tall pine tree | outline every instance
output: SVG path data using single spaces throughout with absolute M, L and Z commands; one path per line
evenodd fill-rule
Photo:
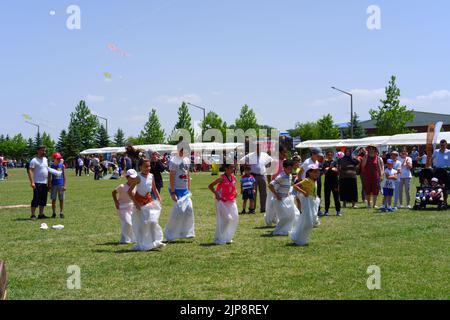
M 110 142 L 108 134 L 104 126 L 102 124 L 97 131 L 96 140 L 96 147 L 99 148 L 104 148 L 110 146 Z
M 76 143 L 76 148 L 78 151 L 91 148 L 95 147 L 96 142 L 96 135 L 98 131 L 99 123 L 97 117 L 91 113 L 91 111 L 84 101 L 82 99 L 76 107 L 74 112 L 71 113 L 70 120 L 68 136 L 70 134 L 74 139 L 78 139 Z
M 143 144 L 161 144 L 165 142 L 165 133 L 161 126 L 160 122 L 155 109 L 152 109 L 149 114 L 149 118 L 145 125 L 143 130 L 140 132 L 139 139 Z M 185 125 L 184 122 L 179 125 Z M 189 114 L 187 114 L 189 117 L 190 120 Z
M 118 128 L 118 129 L 114 136 L 114 145 L 117 147 L 121 147 L 125 146 L 126 142 L 125 139 L 125 135 L 124 131 L 120 128 Z
M 188 105 L 184 102 L 183 102 L 178 111 L 178 120 L 171 135 L 171 140 L 170 142 L 174 143 L 178 143 L 179 139 L 178 133 L 177 133 L 179 129 L 183 129 L 188 131 L 190 133 L 191 137 L 191 141 L 188 142 L 192 142 L 194 138 L 194 131 L 192 127 L 192 121 L 191 117 L 189 113 Z

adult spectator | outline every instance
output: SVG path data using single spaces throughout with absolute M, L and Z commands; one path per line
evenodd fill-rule
M 413 162 L 412 158 L 408 156 L 408 152 L 406 148 L 404 148 L 401 153 L 401 156 L 399 160 L 402 163 L 401 168 L 400 176 L 399 195 L 399 208 L 403 208 L 403 192 L 405 193 L 406 199 L 406 204 L 408 209 L 411 209 L 410 188 L 412 176 Z
M 37 156 L 31 160 L 29 165 L 28 174 L 30 185 L 33 190 L 33 198 L 31 204 L 31 220 L 36 220 L 36 210 L 39 206 L 39 214 L 38 219 L 44 219 L 49 218 L 44 215 L 44 210 L 47 204 L 48 192 L 48 161 L 46 157 L 46 146 L 40 146 L 37 151 Z
M 93 156 L 90 162 L 91 168 L 93 170 L 94 174 L 94 180 L 100 180 L 101 167 L 100 166 L 100 160 L 97 156 Z
M 331 202 L 331 193 L 333 195 L 336 211 L 338 217 L 342 215 L 341 210 L 341 206 L 339 192 L 339 177 L 338 166 L 337 162 L 333 158 L 333 152 L 328 150 L 326 159 L 323 164 L 323 170 L 325 178 L 324 187 L 325 207 L 325 211 L 324 216 L 328 216 Z
M 3 165 L 4 159 L 3 154 L 0 153 L 0 180 L 4 180 L 5 178 L 5 169 Z
M 434 151 L 432 161 L 434 169 L 439 168 L 445 168 L 450 167 L 450 150 L 447 149 L 447 141 L 444 139 L 440 141 L 440 148 Z
M 366 195 L 364 185 L 364 176 L 362 172 L 362 164 L 363 160 L 367 153 L 365 148 L 360 148 L 360 149 L 358 152 L 357 160 L 359 161 L 359 165 L 357 168 L 357 175 L 358 173 L 360 177 L 361 187 L 361 192 L 362 202 L 366 202 Z
M 255 194 L 255 204 L 257 201 L 257 196 L 259 192 L 260 198 L 260 212 L 265 214 L 266 210 L 267 188 L 267 181 L 266 177 L 267 173 L 267 169 L 273 161 L 272 157 L 270 157 L 266 152 L 261 152 L 261 148 L 258 143 L 256 147 L 256 152 L 251 153 L 243 157 L 240 161 L 240 165 L 246 164 L 250 165 L 251 169 L 251 173 L 256 180 L 257 190 Z
M 84 159 L 80 156 L 79 155 L 76 159 L 76 176 L 80 176 L 81 178 L 82 174 L 84 165 Z
M 427 161 L 428 157 L 426 153 L 427 152 L 423 152 L 423 154 L 418 158 L 419 160 L 419 167 L 421 168 L 425 168 L 426 166 Z
M 357 208 L 356 203 L 358 200 L 357 175 L 357 167 L 359 164 L 358 160 L 352 157 L 352 153 L 351 149 L 347 149 L 343 158 L 339 160 L 338 164 L 339 176 L 339 184 L 340 196 L 345 208 L 347 203 L 352 203 L 352 208 Z
M 380 186 L 381 180 L 384 170 L 384 163 L 382 159 L 379 155 L 378 148 L 374 145 L 369 145 L 367 148 L 367 152 L 362 160 L 361 165 L 361 174 L 363 177 L 363 188 L 365 192 L 367 203 L 367 207 L 370 208 L 372 207 L 377 208 L 377 199 L 380 192 Z
M 414 146 L 411 151 L 410 156 L 412 160 L 413 169 L 419 166 L 419 153 L 417 149 L 418 148 Z
M 167 170 L 166 166 L 163 163 L 161 159 L 161 155 L 157 152 L 153 152 L 151 156 L 151 166 L 150 173 L 153 174 L 155 182 L 156 188 L 160 194 L 162 187 L 163 189 L 163 182 L 162 173 Z
M 435 172 L 436 177 L 440 180 L 441 183 L 445 184 L 445 189 L 448 191 L 444 193 L 445 197 L 445 204 L 448 205 L 448 194 L 450 191 L 450 179 L 449 172 L 445 170 L 450 167 L 450 150 L 447 149 L 447 141 L 444 139 L 440 141 L 440 149 L 434 151 L 432 161 Z
M 84 174 L 88 176 L 89 176 L 90 171 L 89 170 L 90 166 L 90 162 L 91 160 L 89 156 L 85 156 L 83 159 Z
M 130 159 L 132 164 L 132 168 L 136 170 L 136 171 L 140 171 L 138 168 L 138 166 L 140 158 L 140 151 L 134 147 L 131 143 L 128 143 L 126 147 L 126 153 Z

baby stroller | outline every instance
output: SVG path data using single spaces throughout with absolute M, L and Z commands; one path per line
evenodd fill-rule
M 430 168 L 426 168 L 421 171 L 419 175 L 420 186 L 417 189 L 416 197 L 415 202 L 413 209 L 416 210 L 424 210 L 429 205 L 436 205 L 438 210 L 445 210 L 446 206 L 444 200 L 446 193 L 446 188 L 444 182 L 447 182 L 441 172 L 437 172 L 439 169 L 435 172 Z

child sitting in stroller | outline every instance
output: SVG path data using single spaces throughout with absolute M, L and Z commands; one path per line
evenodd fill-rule
M 414 208 L 417 210 L 426 208 L 427 204 L 433 205 L 437 205 L 439 210 L 445 209 L 445 201 L 444 203 L 445 195 L 445 185 L 441 184 L 438 178 L 433 177 L 430 184 L 428 179 L 424 178 L 421 184 L 417 189 L 416 200 Z

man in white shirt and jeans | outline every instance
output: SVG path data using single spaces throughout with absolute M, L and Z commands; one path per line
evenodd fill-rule
M 260 195 L 260 212 L 265 214 L 266 210 L 267 188 L 267 177 L 266 179 L 267 171 L 267 167 L 269 167 L 273 161 L 272 157 L 270 157 L 266 152 L 261 152 L 259 143 L 257 144 L 257 148 L 256 152 L 248 154 L 240 160 L 240 163 L 250 165 L 252 174 L 256 181 L 257 191 L 255 194 L 255 204 L 256 202 L 258 191 Z
M 44 214 L 44 210 L 47 204 L 48 192 L 48 177 L 49 173 L 48 166 L 48 161 L 45 156 L 46 152 L 46 146 L 40 146 L 37 152 L 37 156 L 31 160 L 28 171 L 28 176 L 30 181 L 30 185 L 33 190 L 33 199 L 31 203 L 31 220 L 36 220 L 36 216 L 35 213 L 37 208 L 39 207 L 39 214 L 38 219 L 44 219 L 48 218 Z

